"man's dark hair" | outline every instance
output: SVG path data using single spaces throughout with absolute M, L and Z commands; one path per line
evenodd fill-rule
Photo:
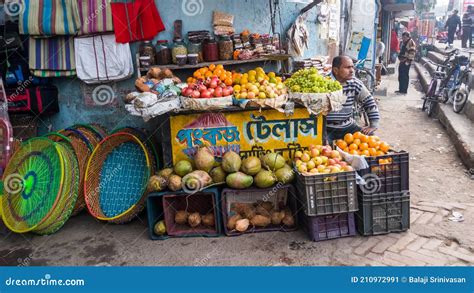
M 408 37 L 410 38 L 411 36 L 409 32 L 405 32 L 401 35 L 403 36 Z
M 344 57 L 345 56 L 337 56 L 333 59 L 332 64 L 332 68 L 340 68 L 341 64 L 342 66 L 342 61 Z
M 457 10 L 454 10 L 453 13 L 456 14 L 460 11 Z

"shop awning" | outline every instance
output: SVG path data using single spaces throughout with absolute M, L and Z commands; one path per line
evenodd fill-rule
M 402 11 L 413 10 L 415 9 L 415 5 L 413 0 L 382 0 L 382 4 L 383 10 L 388 11 L 394 12 L 397 11 Z

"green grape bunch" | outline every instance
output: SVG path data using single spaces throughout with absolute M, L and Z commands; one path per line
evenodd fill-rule
M 310 68 L 308 69 L 303 69 L 299 70 L 295 73 L 288 79 L 284 82 L 287 87 L 293 92 L 298 93 L 328 93 L 336 91 L 342 90 L 342 85 L 336 80 L 334 80 L 329 77 L 325 77 L 319 74 L 316 68 Z

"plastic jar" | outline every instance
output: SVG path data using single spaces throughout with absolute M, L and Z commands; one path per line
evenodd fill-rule
M 188 54 L 187 57 L 188 63 L 191 65 L 197 65 L 199 62 L 199 55 L 197 54 Z
M 168 41 L 164 40 L 158 40 L 155 48 L 156 54 L 155 58 L 156 62 L 156 64 L 160 65 L 164 65 L 171 64 L 172 62 L 172 58 L 170 46 L 169 47 Z
M 214 39 L 208 39 L 203 42 L 203 57 L 204 61 L 209 62 L 214 62 L 219 60 L 218 44 L 217 43 Z
M 186 65 L 187 61 L 187 55 L 183 55 L 179 54 L 177 55 L 176 56 L 177 64 L 178 66 L 182 66 Z
M 232 60 L 233 58 L 233 43 L 229 36 L 221 36 L 219 42 L 218 41 L 219 53 L 219 60 Z
M 188 54 L 198 54 L 198 62 L 203 62 L 203 57 L 202 46 L 201 42 L 194 42 L 190 41 L 188 44 L 187 51 L 188 49 Z
M 177 61 L 176 56 L 179 55 L 187 55 L 187 49 L 184 43 L 181 39 L 177 39 L 174 43 L 174 45 L 172 51 L 172 57 L 173 63 L 177 64 Z

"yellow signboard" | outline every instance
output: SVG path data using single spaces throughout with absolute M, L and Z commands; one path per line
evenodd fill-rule
M 322 144 L 323 138 L 323 116 L 310 115 L 305 108 L 296 108 L 292 116 L 288 117 L 284 114 L 272 109 L 259 111 L 255 110 L 232 112 L 209 112 L 198 114 L 191 114 L 171 116 L 171 138 L 173 161 L 175 163 L 180 160 L 193 158 L 198 148 L 202 146 L 210 146 L 217 158 L 221 157 L 224 153 L 230 150 L 237 152 L 244 158 L 250 156 L 259 156 L 272 151 L 279 152 L 286 158 L 290 158 L 298 150 L 306 148 L 312 144 Z

